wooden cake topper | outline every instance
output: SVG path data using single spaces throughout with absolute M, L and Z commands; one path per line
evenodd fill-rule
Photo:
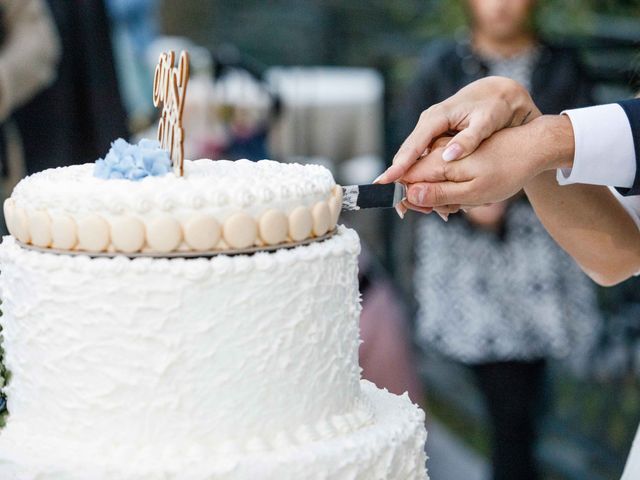
M 185 51 L 181 52 L 178 64 L 175 67 L 175 54 L 172 50 L 161 54 L 154 73 L 153 94 L 153 103 L 157 108 L 161 105 L 162 111 L 158 127 L 157 138 L 163 148 L 169 151 L 175 174 L 183 177 L 184 169 L 184 131 L 182 123 L 184 104 L 189 76 L 189 54 Z

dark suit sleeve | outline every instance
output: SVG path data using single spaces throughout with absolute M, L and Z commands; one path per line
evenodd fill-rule
M 617 188 L 618 192 L 625 196 L 631 196 L 640 195 L 640 98 L 618 102 L 623 109 L 628 118 L 632 133 L 635 153 L 636 165 L 636 172 L 634 182 L 632 188 Z

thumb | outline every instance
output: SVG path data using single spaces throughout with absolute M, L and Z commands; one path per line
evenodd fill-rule
M 479 122 L 471 122 L 469 126 L 458 133 L 449 141 L 442 154 L 443 160 L 448 161 L 458 160 L 467 156 L 474 152 L 478 147 L 482 141 L 489 137 L 494 131 L 486 125 L 483 125 Z
M 473 204 L 474 196 L 471 182 L 454 182 L 444 181 L 446 182 L 428 183 L 418 183 L 410 185 L 407 192 L 407 199 L 410 204 L 420 207 L 434 207 L 465 204 L 469 203 Z

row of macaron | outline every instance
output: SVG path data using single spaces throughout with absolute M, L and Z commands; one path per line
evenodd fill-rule
M 135 215 L 119 215 L 106 219 L 97 214 L 88 214 L 80 216 L 68 214 L 51 214 L 43 210 L 30 210 L 18 207 L 11 197 L 4 202 L 4 215 L 9 232 L 20 242 L 43 248 L 71 251 L 134 253 L 138 252 L 167 253 L 179 250 L 194 251 L 239 250 L 257 246 L 269 246 L 299 242 L 324 235 L 335 228 L 341 210 L 342 192 L 338 186 L 327 201 L 320 201 L 310 207 L 298 206 L 288 214 L 276 209 L 269 209 L 256 218 L 241 210 L 220 221 L 210 215 L 195 212 L 186 222 L 181 222 L 170 214 L 160 214 L 143 221 Z

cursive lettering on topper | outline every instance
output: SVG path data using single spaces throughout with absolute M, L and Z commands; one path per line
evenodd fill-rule
M 157 138 L 163 148 L 169 151 L 170 156 L 176 175 L 182 176 L 184 172 L 184 131 L 182 123 L 182 118 L 189 75 L 189 57 L 187 52 L 182 51 L 176 68 L 175 63 L 175 54 L 172 50 L 161 54 L 155 69 L 153 87 L 153 105 L 162 109 L 158 127 Z

